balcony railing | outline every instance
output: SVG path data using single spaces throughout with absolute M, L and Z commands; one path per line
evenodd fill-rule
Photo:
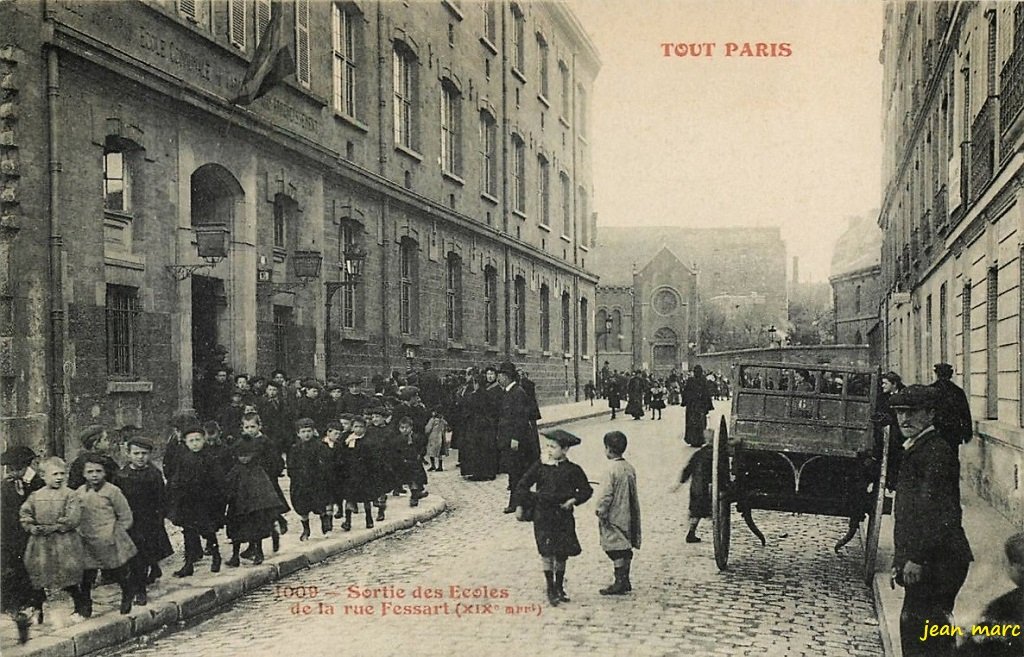
M 973 203 L 977 200 L 993 176 L 995 164 L 995 128 L 994 123 L 998 109 L 999 98 L 991 95 L 983 105 L 972 126 L 970 155 L 971 165 L 971 172 L 969 180 L 969 201 Z

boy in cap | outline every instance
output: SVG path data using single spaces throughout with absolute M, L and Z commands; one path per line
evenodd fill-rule
M 73 460 L 68 469 L 68 487 L 74 491 L 85 483 L 83 472 L 86 453 L 91 452 L 95 454 L 95 458 L 100 458 L 106 471 L 107 481 L 111 481 L 118 471 L 119 466 L 112 456 L 112 448 L 108 433 L 105 427 L 101 425 L 89 425 L 78 436 L 83 449 L 83 453 Z
M 183 530 L 184 542 L 184 566 L 174 573 L 175 577 L 187 577 L 194 574 L 194 563 L 203 558 L 203 548 L 200 539 L 204 539 L 211 550 L 211 572 L 220 572 L 221 558 L 216 535 L 224 520 L 224 498 L 223 494 L 224 474 L 216 455 L 205 450 L 205 433 L 199 424 L 183 427 L 181 431 L 185 447 L 179 456 L 175 466 L 167 481 L 168 519 Z
M 129 583 L 136 605 L 147 605 L 147 582 L 156 580 L 162 574 L 159 565 L 160 560 L 173 554 L 173 549 L 165 529 L 166 508 L 166 495 L 163 474 L 149 461 L 154 447 L 148 439 L 133 436 L 128 442 L 128 464 L 118 472 L 113 483 L 122 491 L 132 511 L 133 523 L 127 532 L 138 549 L 138 553 L 129 561 Z
M 639 549 L 641 542 L 640 507 L 638 498 L 635 468 L 622 457 L 627 446 L 626 435 L 619 431 L 606 432 L 603 440 L 607 459 L 612 462 L 597 502 L 596 514 L 598 518 L 601 547 L 613 562 L 615 583 L 598 591 L 603 595 L 621 595 L 632 590 L 629 576 L 633 548 Z
M 963 528 L 959 484 L 959 465 L 955 449 L 949 440 L 935 425 L 936 409 L 941 400 L 939 391 L 930 386 L 914 385 L 891 395 L 890 406 L 895 412 L 905 442 L 893 511 L 894 523 L 894 544 L 893 579 L 906 588 L 900 622 L 900 637 L 904 655 L 946 655 L 955 650 L 955 639 L 951 637 L 931 637 L 926 641 L 920 641 L 927 622 L 943 622 L 952 612 L 956 597 L 965 580 L 973 556 Z
M 581 555 L 581 548 L 575 530 L 573 509 L 589 500 L 593 493 L 586 474 L 581 467 L 567 459 L 567 450 L 580 442 L 579 438 L 563 430 L 555 429 L 545 433 L 542 448 L 542 459 L 534 463 L 518 481 L 514 494 L 517 505 L 522 508 L 532 500 L 534 511 L 533 520 L 536 545 L 541 558 L 547 587 L 548 602 L 555 607 L 561 602 L 571 602 L 564 589 L 564 575 L 568 557 Z M 536 492 L 530 491 L 536 485 Z
M 306 541 L 310 536 L 310 513 L 319 514 L 321 519 L 321 531 L 325 535 L 331 531 L 332 516 L 325 511 L 329 498 L 326 489 L 329 481 L 328 468 L 329 453 L 326 446 L 319 438 L 313 419 L 305 417 L 296 421 L 297 440 L 288 452 L 288 471 L 291 485 L 290 492 L 292 507 L 300 517 L 302 530 L 299 540 Z
M 29 605 L 41 610 L 43 601 L 33 587 L 24 563 L 24 553 L 30 536 L 19 521 L 19 509 L 32 491 L 24 480 L 27 469 L 36 458 L 36 454 L 28 446 L 14 446 L 5 451 L 0 459 L 0 463 L 6 467 L 6 474 L 0 484 L 0 610 L 14 613 Z

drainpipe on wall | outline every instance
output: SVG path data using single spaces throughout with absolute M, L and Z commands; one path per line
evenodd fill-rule
M 63 238 L 61 233 L 60 196 L 59 189 L 61 166 L 59 158 L 58 135 L 59 63 L 57 49 L 47 49 L 47 92 L 49 171 L 49 279 L 51 339 L 50 344 L 50 386 L 51 394 L 49 414 L 50 426 L 50 451 L 57 456 L 64 456 L 66 431 L 65 416 L 67 373 L 64 366 L 66 331 L 63 284 Z
M 380 291 L 381 297 L 381 326 L 382 338 L 381 349 L 385 368 L 389 373 L 391 368 L 390 355 L 389 310 L 388 254 L 390 246 L 388 226 L 389 222 L 389 199 L 385 195 L 382 200 L 380 217 L 381 257 Z M 384 15 L 381 1 L 376 3 L 377 17 L 378 87 L 378 132 L 379 136 L 378 171 L 382 177 L 386 177 L 386 165 L 388 161 L 388 141 L 385 127 L 386 103 L 385 69 L 390 59 L 386 56 L 384 31 L 385 25 Z
M 508 60 L 506 31 L 507 25 L 506 6 L 500 5 L 501 9 L 502 79 L 502 199 L 502 231 L 509 236 L 509 208 L 507 171 L 508 165 L 508 135 L 510 123 L 508 116 Z M 512 350 L 511 291 L 512 277 L 511 250 L 507 244 L 503 247 L 505 268 L 504 285 L 505 345 L 506 359 L 511 360 Z

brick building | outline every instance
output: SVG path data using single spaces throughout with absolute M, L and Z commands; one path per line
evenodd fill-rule
M 882 253 L 884 351 L 887 364 L 910 382 L 931 382 L 933 362 L 951 362 L 956 372 L 954 379 L 968 392 L 977 438 L 961 450 L 962 467 L 983 496 L 1019 525 L 1024 517 L 1024 372 L 1021 339 L 1024 329 L 1024 299 L 1022 295 L 1024 190 L 1024 4 L 1004 2 L 955 2 L 947 3 L 886 3 L 881 58 L 884 68 L 883 107 L 883 199 L 878 221 L 884 235 Z
M 836 344 L 867 344 L 878 321 L 881 292 L 881 252 L 882 234 L 875 223 L 876 213 L 870 216 L 849 218 L 847 228 L 837 241 L 834 247 L 829 280 L 832 290 L 832 305 L 834 313 L 834 336 Z
M 0 78 L 2 82 L 2 226 L 0 252 L 2 438 L 62 453 L 78 449 L 73 438 L 83 424 L 134 425 L 161 436 L 170 414 L 193 407 L 194 379 L 224 347 L 227 363 L 237 371 L 266 373 L 280 366 L 292 376 L 339 374 L 365 377 L 430 358 L 436 370 L 511 359 L 530 371 L 542 399 L 576 395 L 593 347 L 589 339 L 596 277 L 586 270 L 593 233 L 588 101 L 601 61 L 573 13 L 558 3 L 508 3 L 230 0 L 18 1 L 0 6 Z M 277 12 L 297 61 L 295 74 L 247 107 L 231 103 L 273 12 Z

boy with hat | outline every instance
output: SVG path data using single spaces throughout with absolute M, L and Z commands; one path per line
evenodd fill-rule
M 586 474 L 580 466 L 568 460 L 566 455 L 569 448 L 580 443 L 579 438 L 564 430 L 556 429 L 544 433 L 542 460 L 534 463 L 519 480 L 514 495 L 519 506 L 523 507 L 532 503 L 535 540 L 542 562 L 547 588 L 548 601 L 552 606 L 571 601 L 564 590 L 564 577 L 567 557 L 581 555 L 581 549 L 575 530 L 573 509 L 589 500 L 594 493 Z M 530 491 L 536 485 L 536 492 Z
M 955 648 L 954 637 L 930 637 L 928 641 L 920 641 L 927 622 L 945 622 L 953 610 L 956 597 L 965 580 L 973 556 L 963 528 L 959 484 L 959 465 L 956 452 L 949 439 L 935 426 L 936 410 L 942 399 L 939 391 L 931 386 L 913 385 L 892 395 L 890 402 L 905 440 L 893 512 L 894 522 L 894 543 L 893 580 L 906 588 L 900 622 L 901 645 L 905 656 L 950 654 Z
M 325 444 L 320 440 L 314 422 L 311 418 L 305 417 L 296 421 L 297 440 L 288 452 L 288 471 L 290 479 L 290 493 L 292 508 L 300 516 L 302 531 L 299 540 L 306 541 L 310 536 L 310 513 L 319 514 L 321 519 L 321 531 L 325 535 L 331 531 L 332 516 L 325 511 L 329 498 L 326 489 L 329 480 L 328 469 L 328 459 L 330 455 Z
M 161 577 L 159 561 L 173 554 L 173 548 L 165 530 L 166 506 L 165 485 L 163 475 L 150 461 L 153 448 L 152 442 L 142 437 L 134 437 L 128 440 L 128 465 L 118 472 L 113 483 L 122 491 L 132 511 L 133 523 L 127 532 L 138 549 L 138 553 L 129 561 L 129 581 L 136 605 L 147 605 L 147 583 Z
M 621 431 L 610 431 L 603 438 L 606 456 L 612 463 L 597 501 L 596 514 L 598 518 L 601 547 L 613 562 L 615 583 L 598 591 L 603 595 L 621 595 L 632 590 L 629 576 L 633 548 L 639 549 L 641 542 L 640 507 L 638 498 L 635 468 L 622 457 L 627 446 L 627 437 Z
M 83 475 L 85 452 L 91 452 L 102 460 L 106 473 L 106 480 L 111 482 L 120 467 L 112 457 L 111 441 L 105 427 L 99 424 L 87 426 L 78 436 L 83 449 L 83 453 L 73 460 L 68 469 L 68 487 L 74 491 L 86 482 Z
M 184 427 L 181 431 L 185 448 L 177 458 L 175 466 L 167 481 L 168 519 L 183 530 L 184 544 L 184 566 L 174 573 L 175 577 L 187 577 L 194 574 L 194 563 L 202 559 L 203 549 L 200 538 L 204 539 L 211 550 L 211 572 L 218 572 L 222 563 L 216 535 L 224 520 L 224 499 L 223 495 L 224 473 L 216 456 L 205 449 L 205 433 L 199 423 Z
M 33 450 L 26 446 L 14 446 L 5 451 L 0 459 L 0 463 L 6 467 L 6 474 L 0 484 L 0 610 L 14 613 L 27 606 L 42 608 L 42 601 L 33 587 L 24 563 L 24 555 L 30 534 L 20 524 L 19 515 L 20 507 L 33 491 L 24 479 L 27 470 L 37 457 Z

